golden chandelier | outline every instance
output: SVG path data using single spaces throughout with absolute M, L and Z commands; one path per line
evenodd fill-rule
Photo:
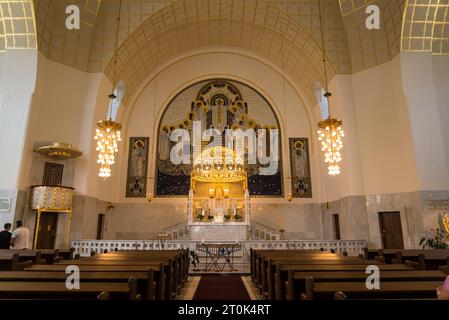
M 321 143 L 322 147 L 325 157 L 325 163 L 328 163 L 328 171 L 329 175 L 338 175 L 341 171 L 338 163 L 342 160 L 340 150 L 343 148 L 342 137 L 344 137 L 344 132 L 341 126 L 343 121 L 335 119 L 330 118 L 321 121 L 317 124 L 320 129 L 318 131 L 318 138 Z
M 121 140 L 121 133 L 120 131 L 121 127 L 120 123 L 110 120 L 103 120 L 97 123 L 97 127 L 96 131 L 95 140 L 97 140 L 97 145 L 98 157 L 97 162 L 100 166 L 99 176 L 104 178 L 111 177 L 111 171 L 110 167 L 115 163 L 115 153 L 118 152 L 118 144 Z
M 98 157 L 97 162 L 100 166 L 99 176 L 104 178 L 111 177 L 111 167 L 115 162 L 115 155 L 118 151 L 118 144 L 121 140 L 121 132 L 120 134 L 121 124 L 113 120 L 111 116 L 112 115 L 113 103 L 117 97 L 114 93 L 117 83 L 117 62 L 118 40 L 120 25 L 120 17 L 122 4 L 122 0 L 120 0 L 118 14 L 115 38 L 114 57 L 114 71 L 112 87 L 112 93 L 108 96 L 110 99 L 109 112 L 109 116 L 107 120 L 100 120 L 97 124 L 95 139 L 97 141 L 97 145 L 96 149 L 98 153 Z
M 344 132 L 342 129 L 342 121 L 331 117 L 329 98 L 333 95 L 328 90 L 328 84 L 326 64 L 325 46 L 321 8 L 321 0 L 319 2 L 319 14 L 323 55 L 324 74 L 326 89 L 324 96 L 328 103 L 328 118 L 319 122 L 318 125 L 319 128 L 318 133 L 318 139 L 321 143 L 325 158 L 325 163 L 328 163 L 328 174 L 333 176 L 338 175 L 341 173 L 338 163 L 343 159 L 340 152 L 343 147 L 342 139 L 344 136 Z

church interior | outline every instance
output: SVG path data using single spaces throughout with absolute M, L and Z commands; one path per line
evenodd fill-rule
M 0 229 L 0 299 L 271 300 L 432 299 L 449 300 L 449 0 L 0 0 Z M 369 287 L 367 276 L 381 276 Z

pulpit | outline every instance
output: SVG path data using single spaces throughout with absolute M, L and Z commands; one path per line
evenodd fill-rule
M 66 234 L 66 246 L 68 246 L 70 231 L 70 227 L 72 215 L 72 201 L 74 189 L 70 187 L 54 186 L 33 186 L 31 188 L 30 209 L 37 212 L 37 216 L 33 248 L 36 248 L 39 232 L 40 219 L 43 212 L 56 214 L 61 213 L 68 213 L 68 220 Z

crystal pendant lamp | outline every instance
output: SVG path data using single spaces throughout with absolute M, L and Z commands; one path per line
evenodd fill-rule
M 342 138 L 344 137 L 344 132 L 342 128 L 342 121 L 331 117 L 329 97 L 330 98 L 332 94 L 328 90 L 328 84 L 326 64 L 325 46 L 323 27 L 323 23 L 321 7 L 321 0 L 319 2 L 319 14 L 323 55 L 324 72 L 326 89 L 324 96 L 327 100 L 328 104 L 328 118 L 323 120 L 318 123 L 318 139 L 321 143 L 323 154 L 324 152 L 325 161 L 328 165 L 328 174 L 333 176 L 338 175 L 342 172 L 338 163 L 342 160 L 341 151 L 343 144 Z
M 114 93 L 114 89 L 116 88 L 117 80 L 117 62 L 118 40 L 120 25 L 120 17 L 122 4 L 122 0 L 120 0 L 118 14 L 115 38 L 114 59 L 114 71 L 112 92 L 109 96 L 110 100 L 109 111 L 109 115 L 108 119 L 99 121 L 97 124 L 95 139 L 97 141 L 97 145 L 96 149 L 98 153 L 98 157 L 97 162 L 100 166 L 99 175 L 101 177 L 106 178 L 111 176 L 111 167 L 115 162 L 115 155 L 118 151 L 118 145 L 121 140 L 121 124 L 113 120 L 112 119 L 112 108 L 114 101 L 117 97 Z

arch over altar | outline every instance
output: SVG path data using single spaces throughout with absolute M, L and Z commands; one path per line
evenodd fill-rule
M 183 163 L 174 165 L 170 160 L 170 151 L 176 143 L 170 140 L 171 133 L 178 129 L 186 129 L 193 138 L 194 123 L 201 123 L 201 130 L 212 129 L 224 134 L 227 129 L 238 130 L 254 129 L 257 136 L 258 129 L 278 130 L 280 137 L 282 135 L 278 119 L 272 107 L 264 97 L 252 87 L 238 81 L 226 79 L 212 79 L 196 83 L 182 90 L 170 101 L 161 118 L 158 131 L 155 182 L 155 197 L 167 197 L 188 196 L 191 184 L 191 177 L 192 165 Z M 282 165 L 278 167 L 275 173 L 271 175 L 260 175 L 260 164 L 251 164 L 246 167 L 246 178 L 248 191 L 251 196 L 260 197 L 283 197 L 282 170 Z M 190 164 L 198 157 L 198 152 L 191 145 L 190 154 Z M 277 154 L 278 161 L 282 164 L 282 146 L 280 142 Z M 201 141 L 201 153 L 209 142 Z M 269 146 L 270 136 L 266 134 L 266 138 Z M 268 146 L 267 154 L 271 154 Z

